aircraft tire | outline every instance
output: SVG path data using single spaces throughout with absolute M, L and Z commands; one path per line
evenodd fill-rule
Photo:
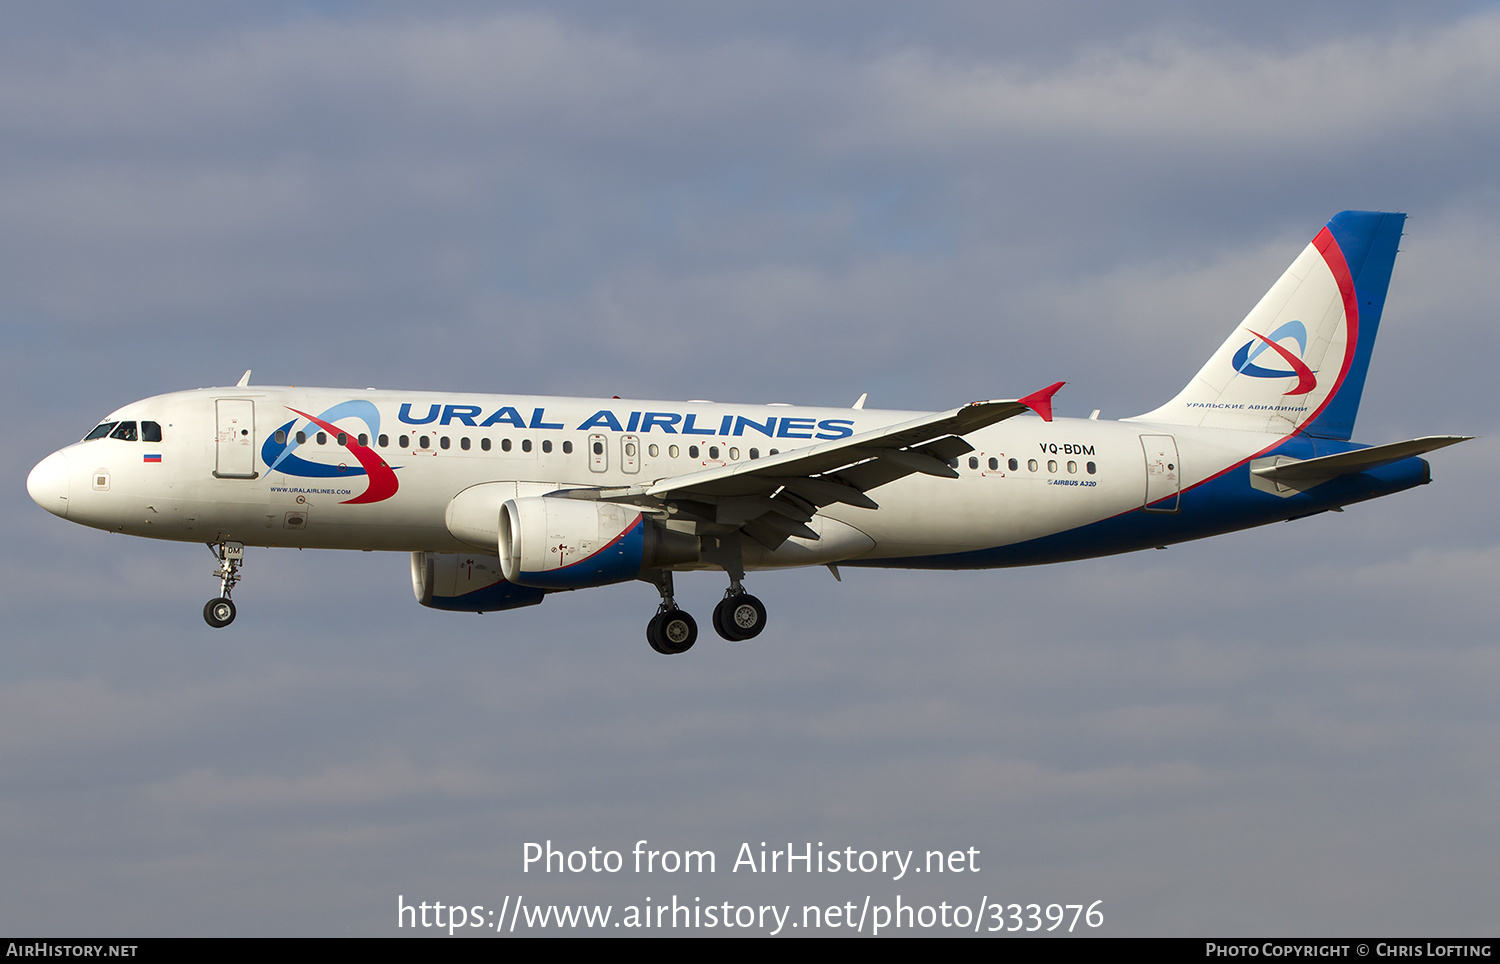
M 236 614 L 236 608 L 232 601 L 226 598 L 216 598 L 205 604 L 202 615 L 209 626 L 215 628 L 224 628 L 234 621 Z
M 741 641 L 753 638 L 763 630 L 767 617 L 766 609 L 759 599 L 746 593 L 727 597 L 715 607 L 713 620 L 716 631 L 724 638 L 731 641 Z
M 646 638 L 651 647 L 655 652 L 665 655 L 671 655 L 670 650 L 663 648 L 662 639 L 660 635 L 660 622 L 662 614 L 658 613 L 651 618 L 646 629 Z
M 723 638 L 729 641 L 739 641 L 739 637 L 726 625 L 725 617 L 729 602 L 728 597 L 716 605 L 713 612 L 711 621 L 716 632 Z
M 648 640 L 656 651 L 665 654 L 673 655 L 685 652 L 693 646 L 696 641 L 698 631 L 696 623 L 690 615 L 680 610 L 673 609 L 656 615 L 647 626 Z

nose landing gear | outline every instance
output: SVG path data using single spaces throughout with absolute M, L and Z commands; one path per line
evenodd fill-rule
M 236 616 L 236 609 L 234 603 L 228 598 L 216 598 L 206 603 L 203 612 L 204 618 L 208 625 L 214 628 L 222 628 L 230 624 Z
M 241 578 L 240 571 L 243 564 L 243 544 L 235 542 L 226 542 L 216 545 L 210 543 L 209 547 L 220 564 L 212 573 L 221 579 L 220 596 L 204 604 L 203 615 L 206 622 L 212 628 L 222 628 L 232 623 L 236 615 L 236 609 L 231 597 L 233 589 Z

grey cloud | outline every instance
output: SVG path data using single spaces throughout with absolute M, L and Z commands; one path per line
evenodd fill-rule
M 1345 512 L 1154 552 L 1046 569 L 969 573 L 822 571 L 754 575 L 772 618 L 764 638 L 662 660 L 640 638 L 655 594 L 639 584 L 560 596 L 531 611 L 460 617 L 415 606 L 403 556 L 254 550 L 233 630 L 211 636 L 196 612 L 213 587 L 202 547 L 145 543 L 64 525 L 24 497 L 25 470 L 128 399 L 255 374 L 255 381 L 846 404 L 933 409 L 1067 379 L 1062 411 L 1131 415 L 1173 394 L 1330 215 L 1345 207 L 1396 207 L 1412 214 L 1360 420 L 1373 442 L 1444 431 L 1491 436 L 1495 222 L 1493 10 L 1380 4 L 1323 7 L 1042 9 L 985 4 L 778 7 L 583 4 L 334 9 L 139 4 L 128 17 L 62 3 L 8 11 L 0 70 L 0 374 L 17 458 L 3 471 L 5 677 L 0 689 L 8 917 L 35 934 L 118 933 L 391 934 L 395 894 L 487 904 L 511 893 L 621 901 L 691 890 L 680 878 L 558 878 L 520 872 L 519 844 L 713 846 L 724 859 L 742 840 L 981 849 L 984 883 L 1049 900 L 1105 899 L 1109 933 L 1488 933 L 1494 884 L 1494 474 L 1500 452 L 1488 437 L 1433 454 L 1434 485 Z M 832 903 L 856 893 L 846 881 L 717 875 L 700 893 Z M 705 574 L 680 580 L 689 609 L 705 615 L 724 586 Z M 935 874 L 902 893 L 963 899 Z

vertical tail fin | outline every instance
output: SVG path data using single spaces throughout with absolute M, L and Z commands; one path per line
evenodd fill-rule
M 1337 214 L 1305 249 L 1191 381 L 1172 401 L 1132 420 L 1285 434 L 1303 433 L 1333 439 L 1350 439 L 1404 222 L 1405 214 L 1348 211 Z

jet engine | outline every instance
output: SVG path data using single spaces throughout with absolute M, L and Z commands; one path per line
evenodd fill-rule
M 643 570 L 697 562 L 700 554 L 699 540 L 692 534 L 669 529 L 646 516 L 637 508 L 610 503 L 553 497 L 526 497 L 506 501 L 500 511 L 498 544 L 502 573 L 511 584 L 550 590 L 580 589 L 634 580 Z
M 547 592 L 543 589 L 518 585 L 506 581 L 500 569 L 499 560 L 492 555 L 439 553 L 417 551 L 411 554 L 413 590 L 418 602 L 425 607 L 448 611 L 471 612 L 492 612 L 539 604 Z

